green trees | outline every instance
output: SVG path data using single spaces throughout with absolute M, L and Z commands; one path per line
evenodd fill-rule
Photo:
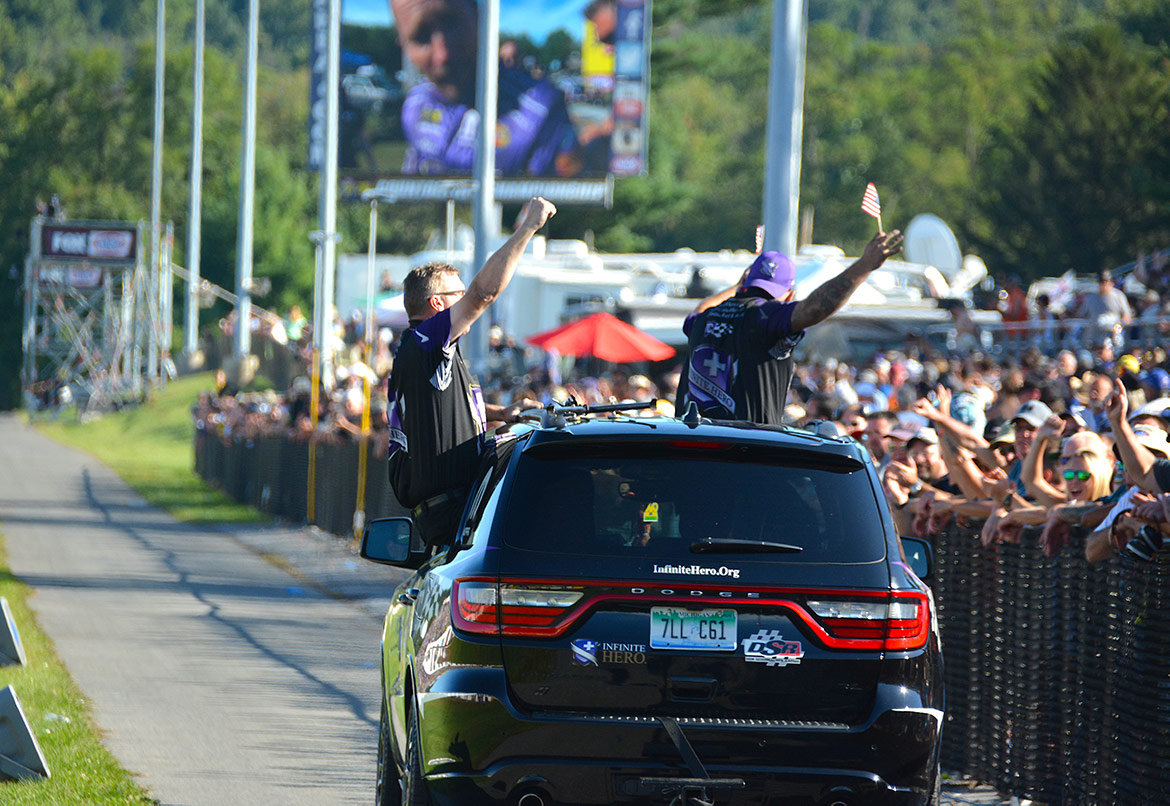
M 1117 24 L 1104 23 L 1079 33 L 1051 50 L 1027 96 L 1026 113 L 1017 127 L 996 127 L 977 174 L 977 206 L 983 217 L 970 219 L 969 236 L 992 265 L 1011 266 L 1027 277 L 1056 274 L 1071 268 L 1088 273 L 1132 260 L 1137 251 L 1165 247 L 1170 240 L 1170 91 L 1165 55 L 1124 34 Z
M 1170 241 L 1170 3 L 1154 0 L 818 0 L 810 5 L 801 188 L 802 212 L 812 215 L 814 240 L 856 252 L 872 232 L 874 222 L 858 210 L 866 181 L 878 184 L 886 226 L 903 226 L 918 212 L 934 212 L 953 225 L 965 250 L 981 253 L 993 272 L 1031 276 L 1115 265 Z M 138 220 L 149 216 L 154 0 L 10 0 L 0 3 L 0 218 L 0 409 L 18 404 L 20 277 L 35 202 L 58 192 L 72 217 Z M 767 0 L 654 0 L 649 176 L 617 181 L 613 211 L 564 208 L 550 226 L 553 236 L 578 238 L 591 229 L 598 247 L 608 251 L 750 248 L 762 204 L 771 2 Z M 316 177 L 306 172 L 308 3 L 265 4 L 262 13 L 255 247 L 255 274 L 272 278 L 273 293 L 258 304 L 281 308 L 310 300 L 314 258 L 307 234 L 316 228 Z M 208 0 L 202 265 L 205 276 L 229 288 L 234 283 L 244 21 L 242 0 Z M 185 263 L 192 71 L 190 27 L 193 5 L 169 2 L 163 218 L 176 221 L 176 261 Z M 442 219 L 441 205 L 385 205 L 380 213 L 379 242 L 383 251 L 411 252 Z M 368 214 L 363 204 L 339 210 L 342 249 L 365 249 Z M 369 30 L 355 47 L 391 63 L 398 47 L 393 38 Z M 558 36 L 550 43 L 520 42 L 522 52 L 565 58 L 571 37 Z
M 153 3 L 109 2 L 92 18 L 83 17 L 69 1 L 0 4 L 0 113 L 4 122 L 0 134 L 0 240 L 0 409 L 19 405 L 21 286 L 29 223 L 39 200 L 58 193 L 71 218 L 137 221 L 148 217 L 151 171 L 154 67 L 153 40 L 147 33 L 153 24 Z M 273 292 L 258 304 L 281 308 L 311 298 L 314 260 L 307 233 L 315 228 L 316 206 L 315 179 L 306 172 L 307 75 L 299 38 L 261 68 L 258 126 L 254 248 L 255 275 L 272 277 Z M 209 43 L 205 69 L 202 269 L 205 277 L 229 288 L 234 286 L 242 100 L 240 59 Z M 167 50 L 162 218 L 176 222 L 175 261 L 185 266 L 193 65 L 192 48 L 172 41 Z M 209 2 L 209 41 L 217 30 L 230 41 L 237 39 L 230 8 Z M 191 11 L 179 9 L 167 25 L 172 40 L 191 41 L 185 30 Z M 96 35 L 110 19 L 126 26 L 122 39 L 105 34 L 111 44 L 97 44 Z M 279 18 L 307 27 L 307 7 Z M 204 311 L 205 320 L 222 315 L 223 310 Z

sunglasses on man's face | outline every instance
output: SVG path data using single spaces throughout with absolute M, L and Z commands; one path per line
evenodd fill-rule
M 1064 470 L 1063 473 L 1063 479 L 1070 481 L 1074 479 L 1082 482 L 1090 480 L 1092 476 L 1091 472 L 1085 471 Z

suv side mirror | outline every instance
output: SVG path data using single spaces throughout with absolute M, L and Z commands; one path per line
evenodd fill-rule
M 925 581 L 929 580 L 933 571 L 933 549 L 928 541 L 914 537 L 902 536 L 900 539 L 907 564 L 917 577 Z
M 393 517 L 372 520 L 367 523 L 363 532 L 360 553 L 361 557 L 375 562 L 392 565 L 412 565 L 411 560 L 412 519 L 405 517 Z

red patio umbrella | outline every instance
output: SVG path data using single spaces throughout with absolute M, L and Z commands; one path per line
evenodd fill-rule
M 527 343 L 549 350 L 554 350 L 560 354 L 579 357 L 590 356 L 614 363 L 627 363 L 641 361 L 660 361 L 672 357 L 676 351 L 667 344 L 606 312 L 599 312 L 549 331 L 529 337 Z

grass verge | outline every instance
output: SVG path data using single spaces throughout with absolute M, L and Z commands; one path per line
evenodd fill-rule
M 34 426 L 47 436 L 88 453 L 106 464 L 150 504 L 166 510 L 179 520 L 191 523 L 268 523 L 271 519 L 266 515 L 235 501 L 222 492 L 208 486 L 194 471 L 191 408 L 200 392 L 212 388 L 213 382 L 211 373 L 197 373 L 171 382 L 143 406 L 112 413 L 85 423 L 74 421 L 38 421 Z
M 0 534 L 0 595 L 7 599 L 27 657 L 27 665 L 0 666 L 0 687 L 12 685 L 20 700 L 30 727 L 42 750 L 52 777 L 47 780 L 0 782 L 0 802 L 7 804 L 61 805 L 157 804 L 103 746 L 81 692 L 56 654 L 52 643 L 39 627 L 27 603 L 29 588 L 9 571 L 4 540 Z

